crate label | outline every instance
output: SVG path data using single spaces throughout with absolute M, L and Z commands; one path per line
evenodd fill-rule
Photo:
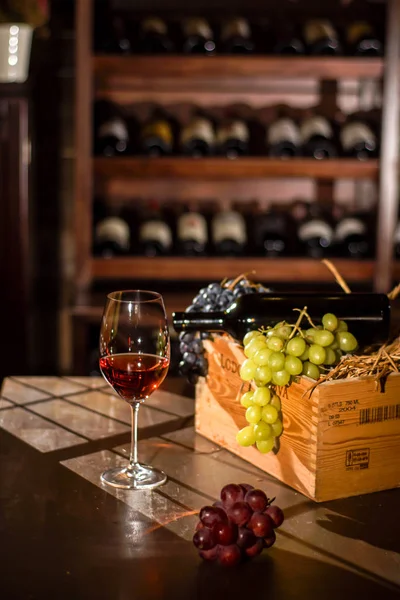
M 370 448 L 356 448 L 354 449 L 350 449 L 346 451 L 346 461 L 345 459 L 346 470 L 361 470 L 369 468 L 370 452 Z
M 351 399 L 347 400 L 339 401 L 332 402 L 327 404 L 328 420 L 328 427 L 336 427 L 344 425 L 349 419 L 345 417 L 347 417 L 354 414 L 359 407 L 359 399 Z

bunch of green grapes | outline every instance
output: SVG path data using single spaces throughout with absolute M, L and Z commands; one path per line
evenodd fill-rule
M 255 444 L 260 452 L 267 453 L 275 446 L 275 438 L 282 434 L 281 403 L 279 398 L 274 392 L 275 386 L 287 386 L 297 377 L 303 375 L 315 380 L 319 379 L 321 372 L 326 371 L 338 363 L 343 354 L 354 352 L 358 345 L 356 338 L 348 330 L 347 324 L 329 312 L 322 317 L 322 326 L 315 326 L 302 330 L 299 323 L 292 325 L 283 322 L 261 331 L 257 330 L 247 333 L 243 340 L 245 359 L 240 370 L 240 378 L 246 382 L 254 382 L 255 390 L 248 391 L 241 397 L 241 403 L 246 409 L 246 419 L 249 425 L 239 431 L 236 439 L 241 446 L 250 446 Z M 305 310 L 301 312 L 307 317 Z

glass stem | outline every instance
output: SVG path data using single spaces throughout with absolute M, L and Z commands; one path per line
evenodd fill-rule
M 138 437 L 137 426 L 138 428 L 138 413 L 140 405 L 140 402 L 135 402 L 131 407 L 131 421 L 132 425 L 131 430 L 131 442 L 130 461 L 129 465 L 130 469 L 134 469 L 138 463 L 137 449 Z

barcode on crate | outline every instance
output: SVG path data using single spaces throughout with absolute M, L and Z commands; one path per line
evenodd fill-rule
M 400 403 L 395 405 L 389 405 L 377 407 L 373 407 L 362 409 L 360 410 L 359 419 L 359 424 L 361 425 L 392 420 L 400 419 Z

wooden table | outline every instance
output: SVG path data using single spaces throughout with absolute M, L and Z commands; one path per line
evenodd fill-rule
M 5 379 L 0 402 L 0 599 L 71 600 L 221 599 L 311 599 L 400 599 L 400 528 L 399 521 L 400 489 L 321 504 L 317 504 L 194 433 L 192 424 L 194 405 L 192 399 L 169 392 L 157 392 L 141 410 L 139 455 L 142 460 L 165 470 L 170 478 L 164 486 L 152 492 L 134 492 L 105 488 L 98 477 L 105 467 L 126 462 L 129 443 L 129 408 L 100 379 L 80 378 L 19 378 Z M 221 487 L 228 482 L 248 482 L 267 491 L 285 511 L 286 519 L 278 533 L 276 545 L 254 560 L 232 570 L 202 562 L 191 543 L 197 510 L 217 498 Z M 173 382 L 168 380 L 165 389 L 171 388 Z

